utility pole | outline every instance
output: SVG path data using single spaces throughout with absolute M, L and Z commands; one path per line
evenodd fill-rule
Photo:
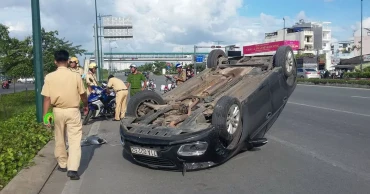
M 197 70 L 196 65 L 197 67 L 196 60 L 196 50 L 197 46 L 195 44 L 194 47 L 194 52 L 193 57 L 194 71 L 195 75 L 197 75 Z
M 285 18 L 283 16 L 284 24 L 284 35 L 283 39 L 285 42 L 285 37 L 286 35 L 285 36 L 286 32 L 285 27 L 286 29 L 285 24 Z
M 98 79 L 100 82 L 102 77 L 101 68 L 100 60 L 99 43 L 99 38 L 98 27 L 98 23 L 97 6 L 97 1 L 95 0 L 95 23 L 96 21 L 95 29 L 96 37 L 95 35 L 97 45 L 96 48 L 97 49 L 96 54 L 97 55 L 95 60 L 98 67 Z
M 104 69 L 104 58 L 102 42 L 102 28 L 101 17 L 102 17 L 100 13 L 99 14 L 99 31 L 100 31 L 98 36 L 99 40 L 100 49 L 99 47 L 100 55 L 100 59 L 101 69 Z
M 43 84 L 43 73 L 42 52 L 41 26 L 40 13 L 40 9 L 39 0 L 32 0 L 31 3 L 32 15 L 32 19 L 33 41 L 33 60 L 35 76 L 35 80 L 36 100 L 36 114 L 37 122 L 41 123 L 43 120 L 43 102 L 42 104 L 43 98 L 41 92 Z
M 361 0 L 361 30 L 360 28 L 361 34 L 361 41 L 360 46 L 361 52 L 360 50 L 361 60 L 360 58 L 361 63 L 360 67 L 361 73 L 363 70 L 363 0 Z
M 99 12 L 99 21 L 100 35 L 97 37 L 99 37 L 100 45 L 100 63 L 103 70 L 104 66 L 104 58 L 102 42 L 103 33 L 102 32 L 103 28 L 101 20 L 102 17 L 110 17 L 113 15 L 101 15 Z

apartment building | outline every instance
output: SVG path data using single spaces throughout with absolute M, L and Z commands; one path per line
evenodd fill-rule
M 300 49 L 302 53 L 309 53 L 316 54 L 316 52 L 314 49 L 314 44 L 313 39 L 314 41 L 314 35 L 313 31 L 301 29 L 293 28 L 286 28 L 285 30 L 283 29 L 270 33 L 266 33 L 264 42 L 266 43 L 279 41 L 286 40 L 296 40 L 300 42 L 299 51 Z
M 302 53 L 322 54 L 326 54 L 325 69 L 332 69 L 332 65 L 331 55 L 332 57 L 331 48 L 331 28 L 330 26 L 331 22 L 305 22 L 303 19 L 296 23 L 296 24 L 289 28 L 282 29 L 274 32 L 265 34 L 265 43 L 278 41 L 285 40 L 296 40 L 300 41 L 300 49 Z
M 370 28 L 363 28 L 362 35 L 362 39 L 363 43 L 362 46 L 362 53 L 363 55 L 367 55 L 370 54 Z M 354 46 L 356 47 L 354 50 L 354 56 L 360 56 L 361 54 L 361 32 L 362 31 L 358 30 L 354 33 Z

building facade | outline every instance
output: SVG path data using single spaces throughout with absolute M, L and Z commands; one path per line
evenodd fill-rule
M 310 53 L 314 54 L 317 52 L 313 49 L 314 44 L 313 39 L 314 35 L 312 31 L 306 30 L 299 30 L 292 28 L 286 28 L 288 29 L 283 29 L 270 33 L 266 33 L 264 42 L 267 43 L 280 41 L 287 40 L 295 40 L 300 42 L 299 45 L 300 43 L 299 49 L 302 50 L 302 53 Z
M 288 28 L 265 34 L 265 43 L 278 41 L 285 40 L 296 40 L 300 41 L 300 49 L 301 53 L 322 54 L 326 54 L 325 68 L 331 70 L 329 69 L 333 69 L 331 47 L 331 43 L 332 35 L 330 26 L 331 22 L 306 22 L 302 19 L 290 28 Z
M 370 28 L 363 28 L 362 36 L 363 42 L 362 47 L 362 54 L 365 55 L 370 54 Z M 360 56 L 361 54 L 361 32 L 362 31 L 358 30 L 354 33 L 354 47 L 355 45 L 354 52 L 354 56 Z

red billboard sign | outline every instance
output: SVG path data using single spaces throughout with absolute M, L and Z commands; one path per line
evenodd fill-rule
M 289 41 L 281 41 L 266 43 L 253 45 L 247 46 L 243 46 L 243 54 L 250 54 L 266 52 L 276 51 L 280 46 L 287 45 L 291 46 L 293 50 L 298 50 L 299 48 L 299 41 L 293 41 L 287 40 Z

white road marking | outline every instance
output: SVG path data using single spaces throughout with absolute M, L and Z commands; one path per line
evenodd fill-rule
M 85 172 L 86 174 L 86 169 L 84 173 L 80 176 L 80 180 L 68 180 L 61 194 L 79 194 L 80 192 L 81 187 L 83 180 Z M 88 134 L 88 136 L 95 135 L 97 135 L 99 131 L 100 127 L 101 121 L 97 121 L 92 125 Z M 88 153 L 86 154 L 91 154 L 89 153 Z
M 334 88 L 345 89 L 360 90 L 365 90 L 370 91 L 370 89 L 368 88 L 358 88 L 346 87 L 330 86 L 326 86 L 314 85 L 300 84 L 296 84 L 300 86 L 315 87 L 319 87 Z
M 357 113 L 353 112 L 340 110 L 328 108 L 316 106 L 304 104 L 292 102 L 288 102 L 286 103 L 293 104 L 303 106 L 315 108 L 326 110 L 328 110 L 338 112 L 350 114 L 357 115 L 361 116 L 370 117 L 370 115 L 366 114 Z
M 350 97 L 357 98 L 370 99 L 370 97 L 356 96 L 352 96 Z
M 296 144 L 280 139 L 274 136 L 268 135 L 266 135 L 266 138 L 273 140 L 286 146 L 294 149 L 295 150 L 310 156 L 326 163 L 332 166 L 337 167 L 349 173 L 355 174 L 367 180 L 370 180 L 370 173 L 369 173 L 362 171 L 356 169 L 340 162 L 334 160 L 324 155 L 319 154 L 314 151 L 308 149 Z

